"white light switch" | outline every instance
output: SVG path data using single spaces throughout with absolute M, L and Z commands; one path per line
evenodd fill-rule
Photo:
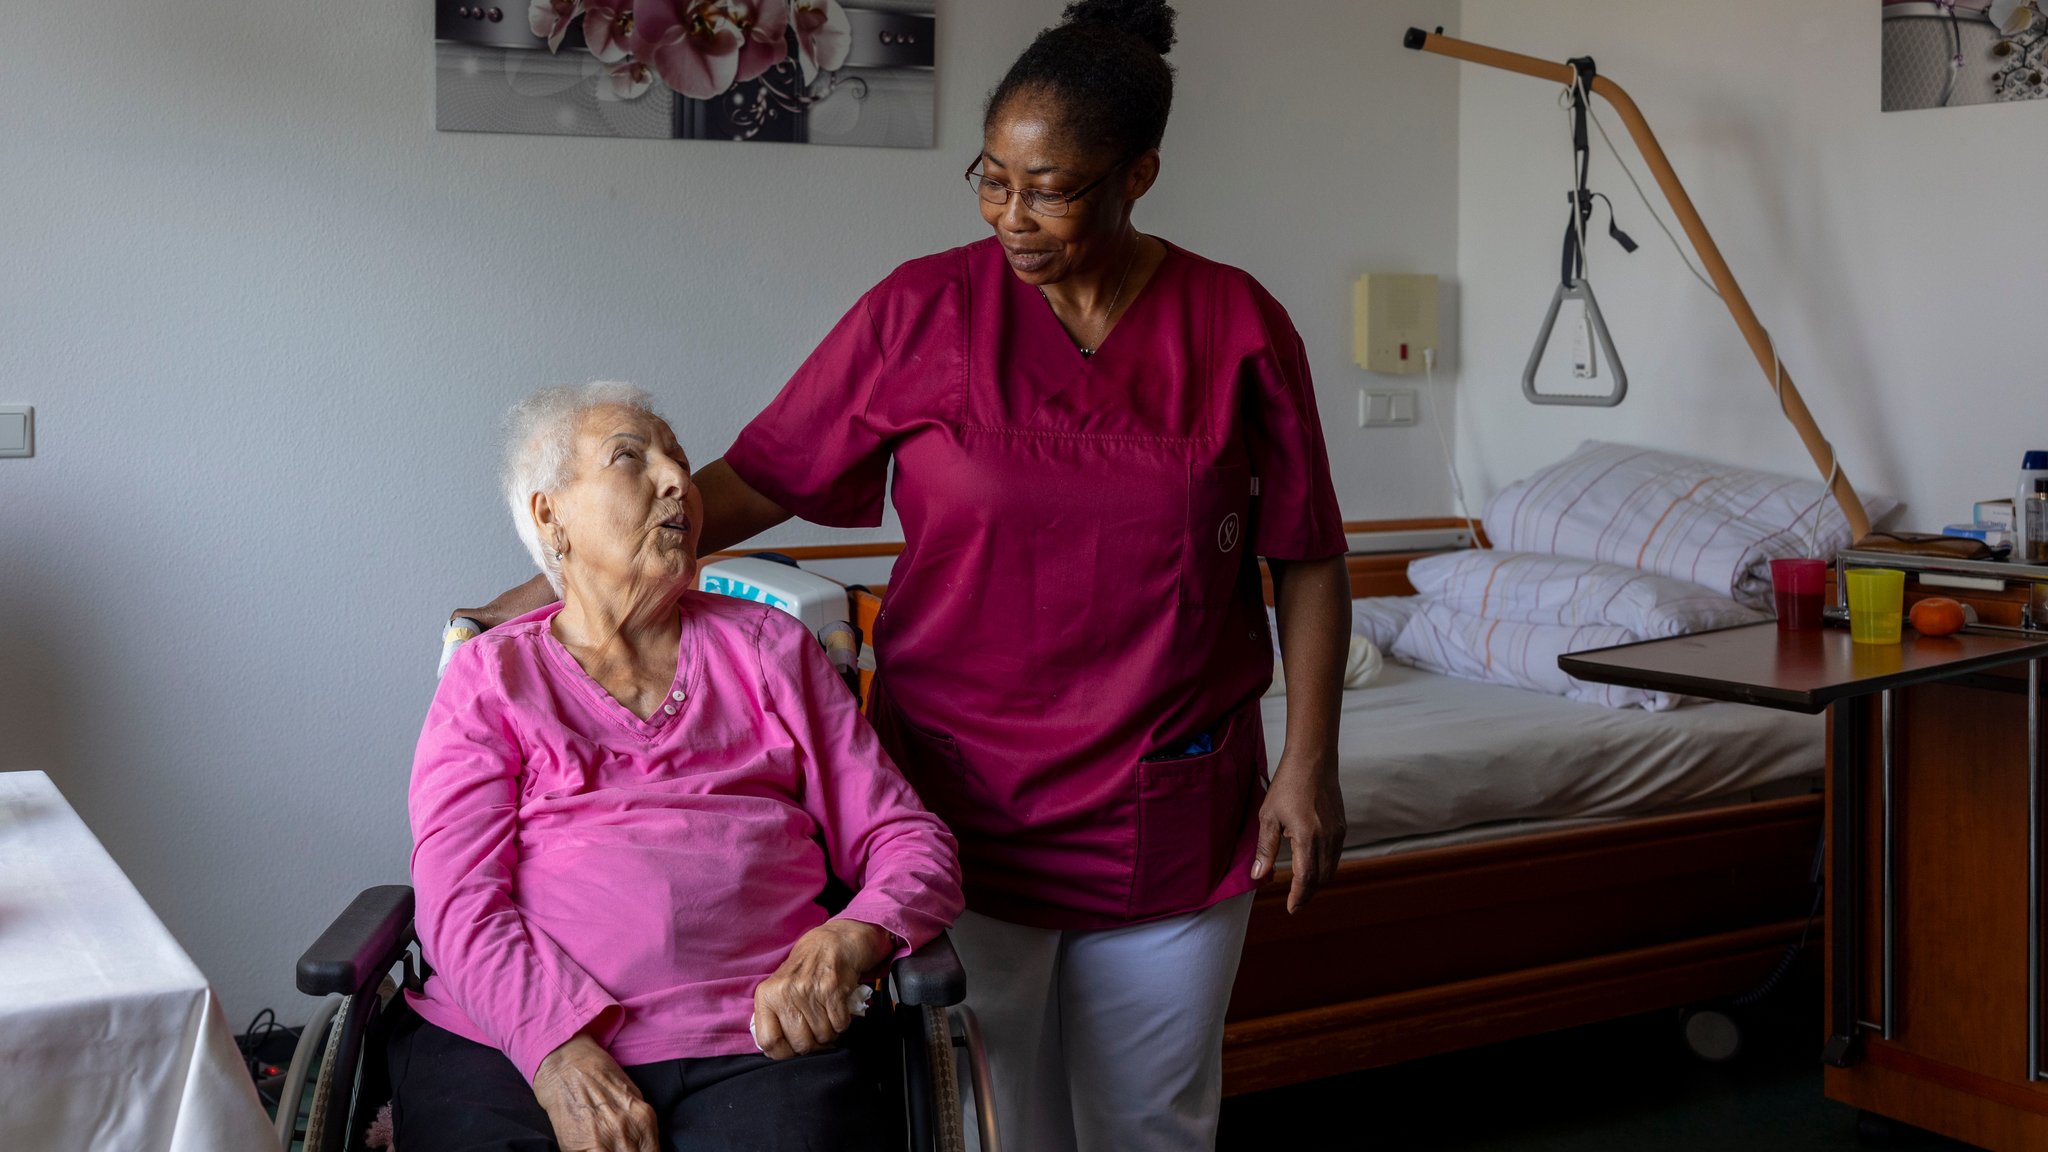
M 1412 425 L 1416 422 L 1416 392 L 1411 389 L 1387 390 L 1369 390 L 1361 389 L 1360 426 L 1365 427 L 1378 427 Z
M 0 405 L 0 457 L 28 457 L 33 455 L 33 408 L 25 405 Z

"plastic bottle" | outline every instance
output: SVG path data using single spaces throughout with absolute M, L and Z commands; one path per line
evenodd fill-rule
M 2048 563 L 2048 450 L 2033 450 L 2025 453 L 2015 497 L 2014 518 L 2015 543 L 2013 557 L 2016 561 L 2033 564 Z

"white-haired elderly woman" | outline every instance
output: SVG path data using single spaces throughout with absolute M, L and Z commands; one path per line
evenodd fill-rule
M 851 1026 L 853 994 L 863 976 L 939 934 L 962 909 L 954 842 L 890 763 L 814 639 L 792 617 L 752 603 L 692 591 L 701 506 L 682 447 L 639 388 L 603 382 L 540 391 L 511 412 L 505 486 L 520 535 L 562 600 L 467 643 L 447 666 L 419 741 L 409 797 L 419 937 L 433 972 L 392 1042 L 395 1136 L 405 1152 L 496 1149 L 853 1148 L 873 1146 L 877 1087 L 857 1072 L 855 1053 L 831 1043 Z M 836 916 L 817 903 L 830 873 L 854 892 Z

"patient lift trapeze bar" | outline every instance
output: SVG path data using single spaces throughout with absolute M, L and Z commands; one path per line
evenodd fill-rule
M 1590 156 L 1587 122 L 1590 113 L 1588 83 L 1597 75 L 1592 58 L 1576 58 L 1569 62 L 1575 74 L 1573 86 L 1568 91 L 1573 126 L 1574 188 L 1567 194 L 1571 207 L 1564 235 L 1560 280 L 1523 374 L 1524 398 L 1537 405 L 1615 407 L 1625 399 L 1628 379 L 1590 284 L 1585 234 L 1597 194 L 1586 188 Z M 1601 360 L 1607 363 L 1613 383 L 1607 394 L 1561 394 L 1540 392 L 1536 386 L 1537 371 L 1551 340 L 1558 317 L 1567 301 L 1577 301 L 1583 312 L 1583 320 L 1575 324 L 1574 343 L 1584 340 L 1583 359 L 1576 374 L 1583 378 L 1595 377 Z M 1637 245 L 1615 222 L 1611 200 L 1609 204 L 1609 235 L 1627 252 L 1635 252 Z
M 1531 76 L 1574 89 L 1575 99 L 1583 89 L 1604 97 L 1621 117 L 1726 306 L 1779 399 L 1781 406 L 1848 521 L 1853 540 L 1860 540 L 1870 532 L 1869 516 L 1834 453 L 1775 352 L 1771 339 L 1755 315 L 1642 114 L 1628 94 L 1606 76 L 1594 74 L 1589 60 L 1583 72 L 1572 64 L 1556 63 L 1410 28 L 1403 39 L 1406 47 Z M 1626 383 L 1588 289 L 1584 294 L 1588 319 L 1608 354 L 1617 378 L 1612 397 L 1544 397 L 1547 403 L 1618 404 Z M 1569 247 L 1566 272 L 1532 361 L 1539 359 L 1564 300 L 1573 295 Z M 1581 210 L 1590 211 L 1590 202 L 1579 198 L 1584 186 L 1583 169 L 1573 195 L 1574 224 L 1582 227 Z M 1587 113 L 1582 103 L 1575 116 Z

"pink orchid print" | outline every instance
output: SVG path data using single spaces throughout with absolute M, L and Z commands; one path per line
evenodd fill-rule
M 799 61 L 805 83 L 810 83 L 819 71 L 834 71 L 843 65 L 851 45 L 850 19 L 837 0 L 794 0 L 791 19 L 795 28 Z
M 663 81 L 680 95 L 698 99 L 709 99 L 727 90 L 735 81 L 745 38 L 720 0 L 634 0 L 632 54 L 635 59 L 650 63 Z
M 600 99 L 631 100 L 640 97 L 651 87 L 654 79 L 653 69 L 645 63 L 627 57 L 607 66 L 608 88 L 598 90 Z
M 530 0 L 529 24 L 556 51 L 580 18 L 587 47 L 605 68 L 613 98 L 632 99 L 646 92 L 657 76 L 680 95 L 700 100 L 717 97 L 737 83 L 753 80 L 791 57 L 792 0 Z M 820 71 L 840 68 L 850 47 L 850 21 L 837 0 L 794 0 L 797 53 L 806 84 Z
M 752 80 L 787 58 L 786 36 L 790 20 L 789 0 L 724 0 L 723 5 L 735 26 L 743 35 L 743 43 L 735 80 L 741 82 Z
M 534 35 L 545 39 L 551 52 L 558 51 L 571 25 L 584 12 L 584 0 L 531 0 L 529 11 L 529 26 Z
M 589 0 L 584 17 L 584 33 L 586 42 L 593 55 L 601 62 L 614 66 L 630 56 L 634 23 L 632 0 Z

